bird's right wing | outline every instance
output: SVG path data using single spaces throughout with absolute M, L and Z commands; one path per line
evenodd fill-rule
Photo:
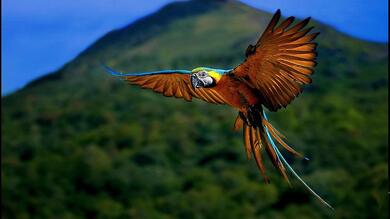
M 190 77 L 191 71 L 185 70 L 168 70 L 151 72 L 135 73 L 127 73 L 123 74 L 115 71 L 109 67 L 105 66 L 106 70 L 112 75 L 121 77 L 123 80 L 127 81 L 131 84 L 140 86 L 141 88 L 150 89 L 165 96 L 170 97 L 182 98 L 187 101 L 191 101 L 193 96 L 194 97 L 198 98 L 210 103 L 219 104 L 224 104 L 225 102 L 224 98 L 213 88 L 200 88 L 194 89 L 191 84 Z

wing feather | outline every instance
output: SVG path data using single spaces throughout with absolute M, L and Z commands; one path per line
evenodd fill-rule
M 317 64 L 315 60 L 317 55 L 316 50 L 317 44 L 312 42 L 317 37 L 319 33 L 310 33 L 313 27 L 305 28 L 311 19 L 308 18 L 290 27 L 294 21 L 294 17 L 290 17 L 286 19 L 279 25 L 277 25 L 281 15 L 279 9 L 273 17 L 262 35 L 257 42 L 255 46 L 250 45 L 247 50 L 247 57 L 243 63 L 238 66 L 233 70 L 233 74 L 239 78 L 245 78 L 249 85 L 259 91 L 263 98 L 264 104 L 270 111 L 275 111 L 286 106 L 297 96 L 302 92 L 302 86 L 312 82 L 310 75 L 314 73 L 314 68 Z
M 122 77 L 123 79 L 131 84 L 140 86 L 141 88 L 150 89 L 165 96 L 170 97 L 183 98 L 188 101 L 191 101 L 193 96 L 194 97 L 198 98 L 210 103 L 221 104 L 225 104 L 226 102 L 222 96 L 213 88 L 201 88 L 195 89 L 191 86 L 190 77 L 191 71 L 181 70 L 168 70 L 153 72 L 135 73 L 131 73 L 123 74 L 115 71 L 110 68 L 105 66 L 106 70 L 112 74 L 112 75 Z

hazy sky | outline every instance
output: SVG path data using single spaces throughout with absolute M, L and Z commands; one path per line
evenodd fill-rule
M 150 0 L 146 1 L 134 0 L 86 0 L 70 1 L 36 0 L 32 1 L 24 0 L 2 0 L 2 95 L 6 94 L 20 88 L 30 81 L 40 76 L 56 70 L 74 57 L 96 40 L 110 30 L 124 26 L 136 19 L 151 13 L 173 0 Z M 341 31 L 360 38 L 374 41 L 387 42 L 388 34 L 388 0 L 317 0 L 313 1 L 305 0 L 241 0 L 244 2 L 255 7 L 266 11 L 273 12 L 279 7 L 282 11 L 282 15 L 302 17 L 310 16 L 334 27 Z

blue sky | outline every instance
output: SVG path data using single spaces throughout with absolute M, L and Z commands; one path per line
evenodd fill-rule
M 33 79 L 56 70 L 69 61 L 100 37 L 110 30 L 124 26 L 137 19 L 153 12 L 173 0 L 152 0 L 148 1 L 132 0 L 90 0 L 68 1 L 38 0 L 31 1 L 23 0 L 2 0 L 2 95 L 12 92 L 20 88 Z M 273 12 L 280 7 L 284 16 L 311 17 L 334 27 L 341 31 L 362 39 L 381 42 L 387 42 L 388 34 L 388 0 L 382 0 L 317 0 L 313 1 L 301 0 L 241 0 L 247 4 L 266 11 Z

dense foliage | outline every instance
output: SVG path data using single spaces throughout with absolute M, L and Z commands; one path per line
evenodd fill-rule
M 254 42 L 271 16 L 236 2 L 217 2 L 191 1 L 168 5 L 156 13 L 122 29 L 111 32 L 57 72 L 38 80 L 21 90 L 2 99 L 2 218 L 234 218 L 388 218 L 387 169 L 387 120 L 388 106 L 387 45 L 370 43 L 351 38 L 324 25 L 313 22 L 320 31 L 318 64 L 313 84 L 307 87 L 304 93 L 287 108 L 270 114 L 272 123 L 289 138 L 289 143 L 312 160 L 304 161 L 286 154 L 287 158 L 308 183 L 336 208 L 334 213 L 325 208 L 295 180 L 291 189 L 269 164 L 267 171 L 271 178 L 271 184 L 264 184 L 254 162 L 246 160 L 240 133 L 233 132 L 232 127 L 236 112 L 228 107 L 208 104 L 197 100 L 190 103 L 175 98 L 166 98 L 152 92 L 132 87 L 105 74 L 99 63 L 103 62 L 120 70 L 138 71 L 169 68 L 190 69 L 197 66 L 230 67 L 240 63 L 247 45 Z

